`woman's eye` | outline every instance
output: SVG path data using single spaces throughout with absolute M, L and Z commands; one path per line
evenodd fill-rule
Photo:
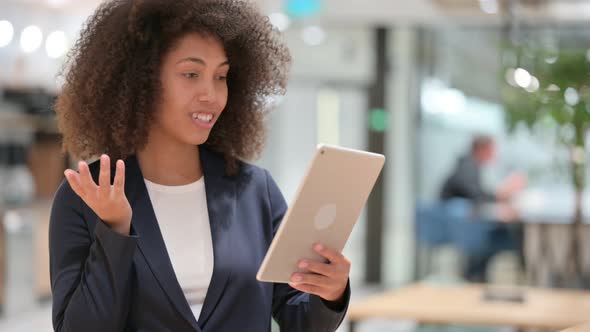
M 184 73 L 183 75 L 184 77 L 189 79 L 196 78 L 198 75 L 195 73 Z
M 227 76 L 220 76 L 219 75 L 218 80 L 223 81 L 227 80 Z

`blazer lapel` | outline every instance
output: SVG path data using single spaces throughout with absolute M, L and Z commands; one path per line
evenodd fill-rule
M 211 228 L 214 257 L 214 268 L 212 280 L 208 290 L 198 322 L 201 327 L 204 327 L 219 302 L 227 283 L 231 273 L 232 263 L 231 259 L 232 255 L 230 240 L 230 234 L 231 226 L 234 220 L 234 215 L 236 200 L 236 184 L 235 179 L 225 176 L 225 165 L 223 159 L 206 148 L 200 146 L 200 154 L 201 162 L 203 167 L 208 211 Z
M 126 161 L 126 180 L 125 187 L 126 194 L 130 203 L 133 208 L 132 226 L 136 234 L 139 235 L 138 242 L 138 246 L 153 273 L 170 300 L 185 320 L 187 320 L 196 331 L 201 331 L 199 327 L 181 288 L 178 282 L 165 246 L 161 233 L 145 184 L 139 165 L 135 156 L 131 156 Z

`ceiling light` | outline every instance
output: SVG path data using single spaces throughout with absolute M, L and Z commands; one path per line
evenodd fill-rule
M 36 26 L 29 26 L 22 31 L 20 41 L 21 46 L 22 50 L 26 53 L 31 53 L 37 50 L 41 46 L 43 38 L 42 32 L 40 28 Z
M 13 38 L 14 34 L 14 29 L 12 25 L 9 21 L 2 20 L 1 22 L 0 20 L 0 47 L 4 47 L 10 44 Z
M 517 85 L 515 79 L 514 80 L 515 74 L 515 70 L 516 69 L 510 68 L 506 70 L 505 76 L 506 82 L 512 86 L 516 87 Z
M 60 57 L 66 53 L 67 49 L 67 41 L 65 33 L 62 31 L 54 31 L 47 37 L 46 44 L 46 49 L 47 55 L 51 58 L 55 59 Z
M 532 76 L 531 77 L 531 81 L 529 85 L 525 88 L 525 90 L 531 93 L 538 91 L 540 84 L 539 80 L 536 77 Z
M 282 13 L 278 12 L 277 13 L 273 13 L 269 15 L 269 18 L 272 25 L 276 27 L 279 31 L 285 31 L 290 25 L 290 20 L 288 16 Z
M 550 56 L 546 58 L 545 57 L 545 62 L 549 64 L 554 64 L 558 60 L 558 56 Z
M 497 14 L 499 9 L 499 6 L 497 0 L 479 0 L 480 7 L 485 13 L 490 14 Z
M 519 68 L 515 70 L 514 75 L 514 79 L 517 85 L 523 88 L 524 88 L 528 87 L 531 83 L 532 78 L 529 72 L 523 68 Z
M 64 6 L 68 1 L 69 0 L 47 0 L 48 5 L 54 8 L 59 8 Z
M 310 26 L 305 28 L 304 29 L 302 35 L 304 42 L 309 45 L 314 46 L 319 45 L 324 41 L 326 37 L 326 33 L 325 32 L 321 27 L 315 26 Z
M 578 104 L 580 99 L 577 90 L 571 87 L 568 87 L 565 91 L 564 96 L 566 103 L 570 105 L 570 106 L 574 106 Z

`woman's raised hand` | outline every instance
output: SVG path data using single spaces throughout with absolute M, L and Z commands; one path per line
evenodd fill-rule
M 112 229 L 121 234 L 125 235 L 129 235 L 132 215 L 132 210 L 124 191 L 125 175 L 125 163 L 121 160 L 116 161 L 116 171 L 113 184 L 110 183 L 111 175 L 110 158 L 104 153 L 100 159 L 100 168 L 99 181 L 98 185 L 93 180 L 87 163 L 83 161 L 79 161 L 79 173 L 68 168 L 64 173 L 66 178 L 74 192 L 95 212 L 98 217 Z

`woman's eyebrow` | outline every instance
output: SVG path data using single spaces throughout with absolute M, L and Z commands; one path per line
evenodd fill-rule
M 178 64 L 182 62 L 194 62 L 202 65 L 206 65 L 206 62 L 202 59 L 194 57 L 189 57 L 182 59 L 176 63 Z M 227 60 L 225 60 L 225 61 L 218 65 L 218 67 L 224 66 L 225 65 L 229 65 L 229 61 Z

